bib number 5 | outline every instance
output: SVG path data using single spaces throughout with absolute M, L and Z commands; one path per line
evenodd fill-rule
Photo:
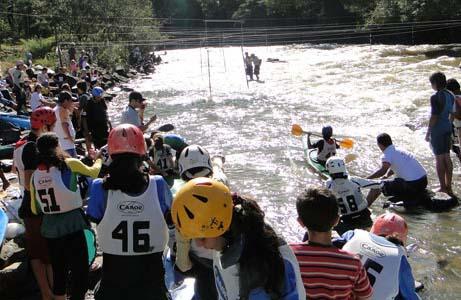
M 112 239 L 122 240 L 122 252 L 128 252 L 129 240 L 129 231 L 131 228 L 132 244 L 133 252 L 138 253 L 143 253 L 151 251 L 153 249 L 150 245 L 150 237 L 148 233 L 142 233 L 141 230 L 148 230 L 150 227 L 150 221 L 134 221 L 130 229 L 127 221 L 121 221 L 112 232 Z

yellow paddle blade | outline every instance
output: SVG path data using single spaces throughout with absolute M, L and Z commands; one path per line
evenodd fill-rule
M 297 124 L 293 124 L 292 126 L 291 133 L 295 136 L 301 136 L 304 132 L 301 126 Z
M 349 149 L 353 148 L 354 145 L 354 141 L 352 139 L 346 138 L 346 139 L 339 141 L 342 148 Z
M 358 157 L 358 155 L 353 153 L 350 153 L 346 155 L 345 158 L 345 162 L 348 163 L 349 163 L 357 159 Z

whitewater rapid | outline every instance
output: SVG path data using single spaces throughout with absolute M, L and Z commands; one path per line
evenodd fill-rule
M 149 113 L 155 112 L 159 118 L 157 124 L 172 123 L 177 127 L 175 132 L 184 136 L 189 142 L 203 145 L 213 154 L 222 154 L 226 156 L 225 170 L 233 190 L 252 195 L 261 203 L 271 224 L 289 241 L 299 240 L 303 233 L 296 221 L 295 197 L 304 187 L 323 184 L 320 178 L 308 169 L 303 158 L 301 141 L 289 135 L 291 124 L 298 123 L 306 130 L 319 131 L 324 124 L 331 124 L 337 134 L 353 138 L 357 142 L 352 152 L 358 154 L 358 159 L 348 166 L 352 175 L 366 176 L 379 167 L 381 154 L 375 143 L 376 136 L 382 132 L 390 133 L 396 145 L 415 153 L 428 172 L 432 189 L 437 186 L 433 157 L 428 145 L 424 140 L 429 112 L 429 98 L 432 93 L 428 78 L 432 72 L 441 70 L 449 77 L 461 78 L 458 59 L 447 57 L 428 59 L 423 53 L 438 46 L 338 45 L 297 45 L 293 46 L 259 47 L 244 49 L 264 59 L 261 69 L 261 83 L 250 82 L 248 87 L 245 79 L 241 48 L 229 48 L 192 49 L 170 51 L 162 57 L 165 63 L 157 67 L 156 73 L 130 83 L 130 87 L 142 92 L 149 100 Z M 426 287 L 421 296 L 425 299 L 457 299 L 461 293 L 461 287 L 458 283 L 461 278 L 460 209 L 439 214 L 427 213 L 406 216 L 410 229 L 409 243 L 416 243 L 420 248 L 409 255 L 416 279 L 423 282 Z M 122 94 L 112 101 L 110 108 L 112 118 L 116 121 L 127 102 L 127 94 Z M 374 216 L 383 212 L 381 198 L 372 208 Z M 460 176 L 454 176 L 454 191 L 460 196 Z M 277 58 L 287 62 L 267 63 L 266 58 Z M 453 157 L 455 171 L 460 169 L 460 162 Z M 209 88 L 209 78 L 211 83 L 211 98 Z

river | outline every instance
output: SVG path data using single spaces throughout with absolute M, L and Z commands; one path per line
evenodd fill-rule
M 184 136 L 189 142 L 203 145 L 213 154 L 226 155 L 225 171 L 228 175 L 233 190 L 253 195 L 264 208 L 270 222 L 289 242 L 301 239 L 303 232 L 296 221 L 295 197 L 305 187 L 322 185 L 320 178 L 307 168 L 303 157 L 301 141 L 289 135 L 291 124 L 298 123 L 306 130 L 319 131 L 323 124 L 331 124 L 337 133 L 354 139 L 356 144 L 352 152 L 358 154 L 358 159 L 348 165 L 351 175 L 366 176 L 379 167 L 381 155 L 374 138 L 383 131 L 393 136 L 394 144 L 415 153 L 429 173 L 431 188 L 435 188 L 438 182 L 435 173 L 435 163 L 430 149 L 424 138 L 430 109 L 429 98 L 432 93 L 428 78 L 433 71 L 441 70 L 449 77 L 461 77 L 458 59 L 446 57 L 427 59 L 422 52 L 438 46 L 332 45 L 297 45 L 293 46 L 259 47 L 244 49 L 263 58 L 260 83 L 250 82 L 248 88 L 244 75 L 241 48 L 216 48 L 206 49 L 171 50 L 163 58 L 166 63 L 159 66 L 155 74 L 132 82 L 129 86 L 144 93 L 148 98 L 150 113 L 154 110 L 162 124 L 169 122 L 176 126 L 176 132 Z M 420 248 L 409 255 L 416 280 L 424 282 L 425 288 L 421 295 L 422 299 L 457 299 L 461 293 L 461 248 L 460 241 L 461 227 L 460 208 L 446 213 L 424 213 L 405 216 L 410 230 L 408 243 L 416 243 Z M 114 119 L 118 118 L 122 107 L 126 105 L 127 94 L 122 94 L 111 103 L 111 113 Z M 385 211 L 381 208 L 383 199 L 379 199 L 372 207 L 373 214 L 377 215 Z M 454 175 L 454 192 L 460 195 L 459 175 Z M 279 58 L 286 63 L 267 63 L 266 58 Z M 207 56 L 210 63 L 211 98 L 209 92 Z M 461 170 L 459 161 L 453 157 L 455 171 Z

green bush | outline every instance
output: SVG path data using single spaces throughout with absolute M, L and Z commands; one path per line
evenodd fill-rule
M 128 57 L 128 51 L 126 47 L 119 45 L 108 45 L 108 46 L 100 49 L 96 55 L 96 61 L 99 66 L 105 68 L 110 68 L 114 69 L 117 65 L 125 65 Z
M 54 38 L 52 37 L 48 37 L 50 38 L 40 39 L 32 39 L 26 40 L 22 39 L 21 41 L 23 45 L 23 47 L 26 52 L 29 51 L 32 53 L 33 59 L 36 59 L 45 58 L 48 53 L 53 52 L 54 52 L 55 42 Z

